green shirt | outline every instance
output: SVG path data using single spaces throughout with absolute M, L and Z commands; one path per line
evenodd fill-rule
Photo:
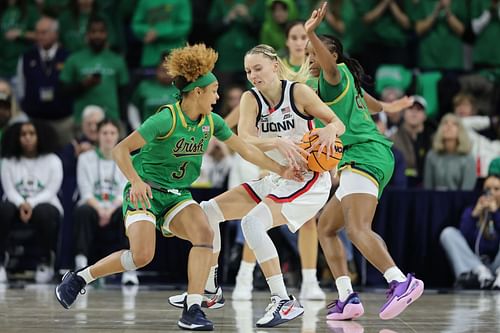
M 444 11 L 442 11 L 432 27 L 424 34 L 420 38 L 418 57 L 419 61 L 419 67 L 423 69 L 463 69 L 464 65 L 463 60 L 463 44 L 460 38 L 453 32 L 448 24 Z M 408 5 L 408 13 L 413 22 L 419 21 L 428 17 L 433 11 L 438 0 L 421 0 L 417 2 L 410 1 Z M 465 1 L 451 1 L 451 11 L 462 23 L 466 24 L 467 12 Z
M 185 116 L 178 103 L 167 106 L 161 111 L 147 119 L 137 130 L 146 142 L 138 154 L 133 157 L 133 165 L 142 180 L 153 182 L 166 189 L 180 189 L 189 188 L 194 181 L 199 177 L 203 155 L 206 151 L 212 135 L 223 142 L 229 139 L 233 134 L 222 118 L 214 113 L 200 116 L 199 120 L 194 121 Z
M 87 76 L 97 72 L 101 74 L 101 83 L 87 90 L 81 94 L 75 99 L 73 112 L 76 122 L 80 123 L 83 109 L 88 105 L 97 105 L 102 107 L 108 117 L 118 120 L 119 118 L 118 88 L 127 84 L 129 80 L 128 72 L 123 58 L 111 51 L 106 49 L 99 53 L 94 53 L 91 49 L 87 48 L 72 55 L 68 58 L 62 71 L 60 77 L 61 82 L 68 84 L 72 84 L 80 82 Z
M 185 46 L 192 25 L 191 2 L 184 0 L 140 0 L 137 5 L 132 23 L 132 29 L 135 35 L 142 41 L 149 30 L 155 30 L 157 34 L 157 39 L 149 44 L 144 43 L 141 62 L 141 66 L 156 66 L 162 53 L 180 47 Z
M 143 121 L 155 113 L 159 108 L 161 106 L 169 104 L 174 104 L 177 100 L 176 95 L 179 91 L 173 84 L 167 85 L 162 84 L 156 80 L 146 80 L 141 82 L 134 92 L 131 101 L 139 110 Z
M 500 44 L 498 41 L 500 37 L 500 20 L 498 10 L 495 10 L 491 15 L 491 19 L 481 32 L 477 35 L 473 50 L 473 60 L 475 64 L 489 65 L 493 67 L 500 67 Z M 491 6 L 491 0 L 476 0 L 472 2 L 472 18 L 475 19 L 481 16 L 485 10 L 489 10 Z
M 21 36 L 13 40 L 6 40 L 5 35 L 10 29 L 18 29 L 23 32 L 30 31 L 34 31 L 35 25 L 39 16 L 34 7 L 28 5 L 24 17 L 18 7 L 12 6 L 7 6 L 6 10 L 2 13 L 0 13 L 0 43 L 1 47 L 0 58 L 0 77 L 9 78 L 15 75 L 17 66 L 18 58 L 27 50 L 32 47 L 32 42 L 27 40 Z
M 219 55 L 216 68 L 220 72 L 243 72 L 243 59 L 247 51 L 258 44 L 258 33 L 256 36 L 251 30 L 252 26 L 257 25 L 261 22 L 265 8 L 264 0 L 213 0 L 208 18 L 209 25 L 220 25 L 231 9 L 238 4 L 243 4 L 247 6 L 249 10 L 249 19 L 245 20 L 239 17 L 224 27 L 220 33 L 218 33 L 215 42 L 215 48 Z
M 341 79 L 340 83 L 336 85 L 331 85 L 324 79 L 323 72 L 320 73 L 319 86 L 319 96 L 332 110 L 340 120 L 344 123 L 346 130 L 344 134 L 340 137 L 343 143 L 344 147 L 364 142 L 375 141 L 390 147 L 393 144 L 379 132 L 371 116 L 363 96 L 359 95 L 356 89 L 353 77 L 348 68 L 345 64 L 338 64 L 338 69 L 340 73 Z

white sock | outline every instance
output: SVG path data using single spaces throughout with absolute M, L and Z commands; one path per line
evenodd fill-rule
M 256 264 L 255 262 L 251 263 L 245 261 L 241 261 L 240 266 L 238 271 L 237 276 L 242 277 L 249 280 L 253 281 L 253 274 Z
M 385 271 L 383 275 L 387 282 L 389 283 L 393 281 L 402 282 L 406 281 L 406 277 L 402 272 L 397 266 L 393 266 Z
M 214 293 L 216 292 L 218 286 L 217 281 L 217 275 L 218 265 L 214 265 L 216 266 L 212 266 L 210 269 L 209 275 L 206 283 L 205 290 L 209 292 Z
M 90 267 L 88 267 L 84 269 L 78 272 L 77 271 L 77 275 L 83 278 L 87 284 L 88 284 L 94 281 L 96 278 L 93 277 L 90 271 Z
M 270 289 L 272 295 L 276 295 L 283 299 L 289 299 L 286 288 L 284 283 L 283 276 L 282 274 L 278 274 L 270 277 L 267 280 L 268 285 Z
M 316 269 L 302 269 L 302 283 L 315 283 L 317 282 Z
M 187 305 L 187 309 L 189 309 L 192 305 L 197 304 L 201 307 L 202 297 L 200 294 L 188 294 L 187 297 L 186 301 Z
M 353 286 L 352 288 L 351 280 L 349 276 L 339 276 L 335 281 L 336 286 L 338 291 L 339 299 L 341 302 L 345 301 L 348 297 L 353 291 Z

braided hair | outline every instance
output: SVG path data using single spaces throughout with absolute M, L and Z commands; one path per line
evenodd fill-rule
M 346 56 L 343 51 L 343 46 L 340 40 L 334 36 L 328 35 L 320 35 L 319 38 L 325 45 L 331 53 L 337 53 L 338 57 L 337 59 L 337 63 L 345 63 L 354 78 L 355 86 L 357 91 L 360 96 L 363 96 L 361 85 L 364 81 L 365 73 L 363 68 L 359 62 L 356 59 Z

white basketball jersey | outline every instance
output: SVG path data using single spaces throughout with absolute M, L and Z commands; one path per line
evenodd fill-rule
M 282 93 L 280 101 L 276 106 L 272 107 L 260 92 L 255 88 L 250 89 L 257 101 L 259 110 L 256 122 L 259 137 L 266 138 L 280 137 L 289 138 L 295 142 L 300 142 L 304 134 L 314 128 L 313 117 L 304 115 L 299 112 L 294 103 L 293 92 L 293 86 L 297 82 L 282 80 Z M 282 165 L 286 165 L 286 160 L 278 150 L 274 149 L 265 153 L 271 158 Z

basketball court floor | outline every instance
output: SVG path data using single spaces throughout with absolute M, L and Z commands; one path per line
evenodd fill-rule
M 348 322 L 325 321 L 325 302 L 303 302 L 305 309 L 304 315 L 286 324 L 270 329 L 259 329 L 255 327 L 255 322 L 262 314 L 268 302 L 268 292 L 255 292 L 253 301 L 241 302 L 233 302 L 230 298 L 230 290 L 226 289 L 226 305 L 223 309 L 205 311 L 209 318 L 214 321 L 215 332 L 233 332 L 237 333 L 264 332 L 278 333 L 283 332 L 311 333 L 316 332 L 353 333 L 372 333 L 447 332 L 451 333 L 464 332 L 500 332 L 500 292 L 456 292 L 440 293 L 436 291 L 426 291 L 420 300 L 412 305 L 404 314 L 393 320 L 385 321 L 378 319 L 378 309 L 385 299 L 385 295 L 382 290 L 371 290 L 362 292 L 361 296 L 365 307 L 365 315 L 359 320 Z M 109 286 L 98 288 L 88 288 L 87 293 L 81 296 L 70 310 L 63 309 L 54 297 L 54 285 L 22 285 L 12 286 L 0 285 L 0 333 L 28 332 L 98 332 L 102 333 L 115 332 L 181 332 L 176 323 L 182 311 L 167 304 L 167 297 L 178 292 L 160 287 L 145 286 L 132 287 Z M 328 297 L 333 299 L 334 293 L 329 292 Z

